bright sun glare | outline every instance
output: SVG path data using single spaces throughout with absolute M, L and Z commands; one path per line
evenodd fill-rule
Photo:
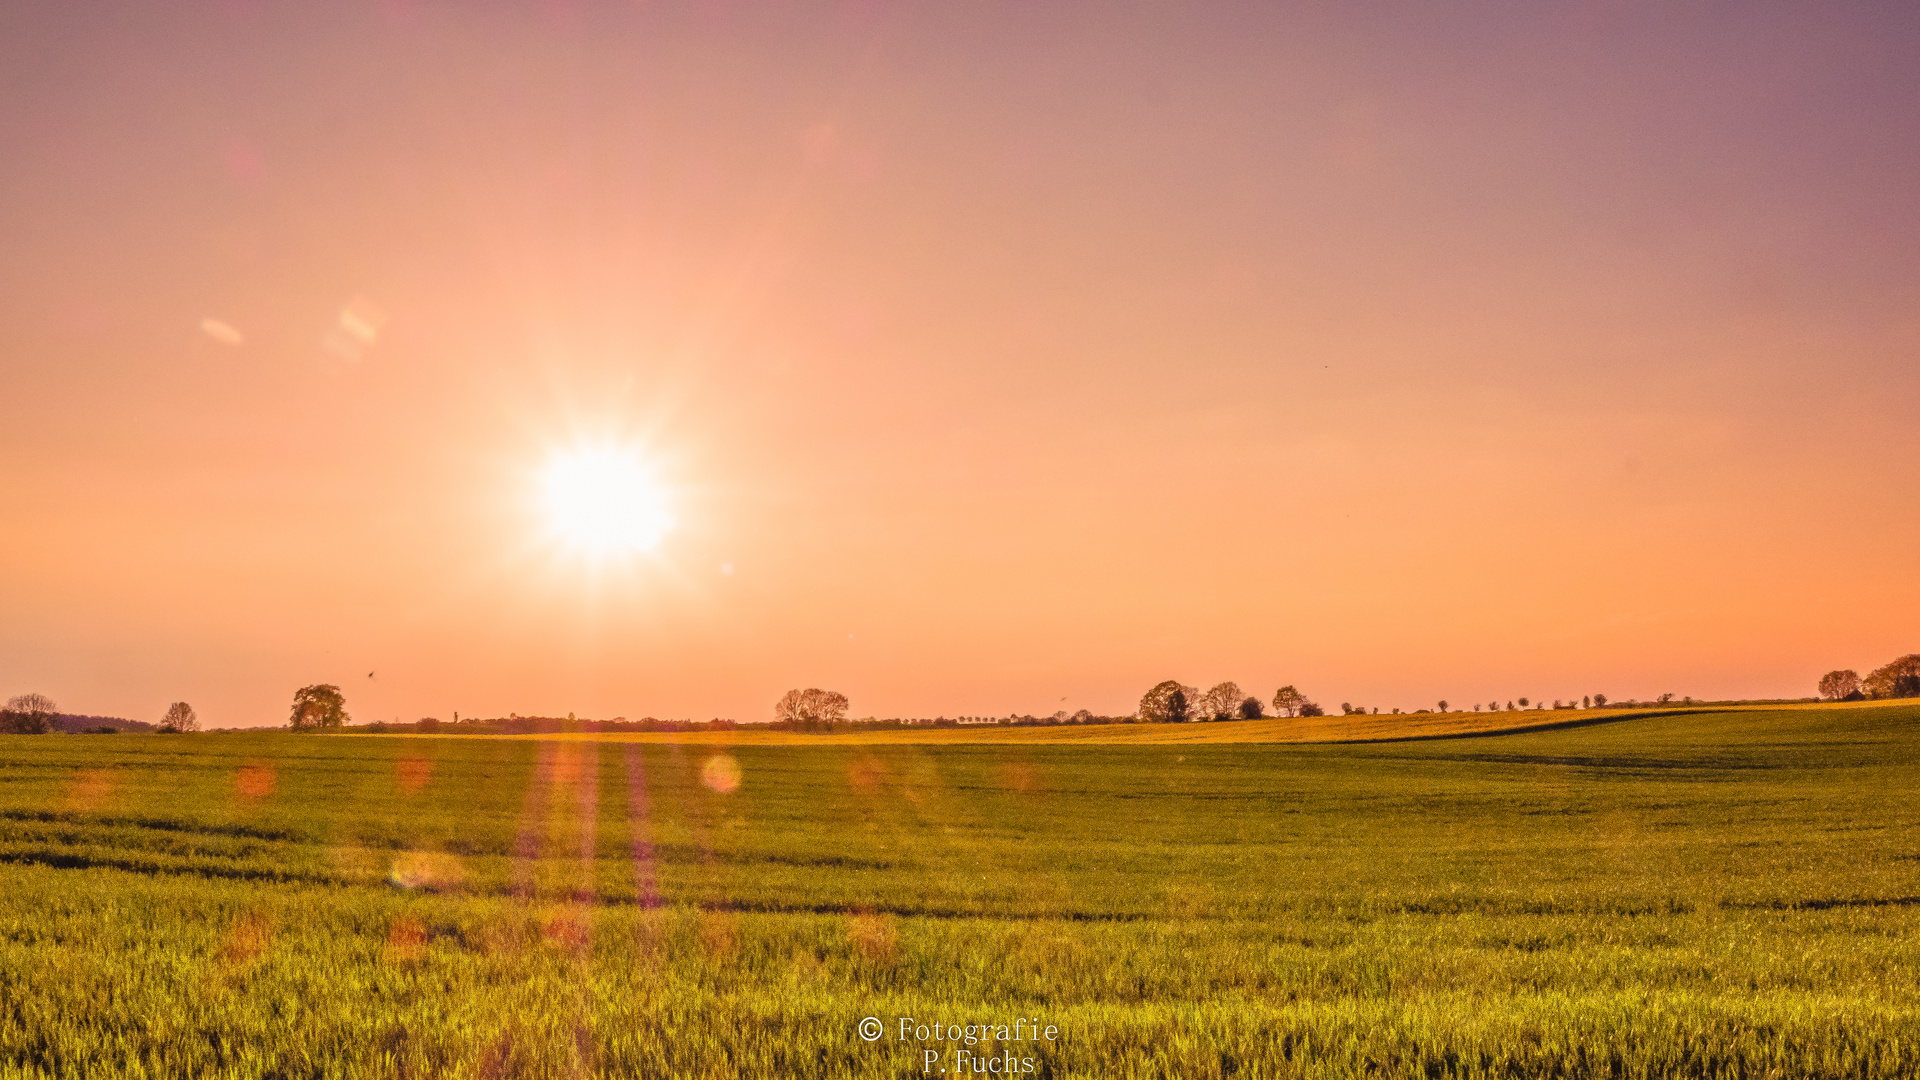
M 612 450 L 588 449 L 554 455 L 541 475 L 550 523 L 555 532 L 570 544 L 598 554 L 652 550 L 675 523 L 661 489 L 635 455 Z

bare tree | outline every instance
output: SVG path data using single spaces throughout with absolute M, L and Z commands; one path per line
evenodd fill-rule
M 1593 707 L 1598 708 L 1604 708 L 1609 700 L 1605 694 L 1596 694 L 1592 696 Z
M 774 705 L 774 722 L 799 723 L 801 718 L 803 691 L 795 688 L 785 693 Z
M 51 730 L 53 719 L 57 712 L 57 705 L 44 694 L 30 693 L 13 697 L 7 701 L 5 709 L 0 711 L 0 733 L 13 734 L 44 734 Z
M 1198 712 L 1200 718 L 1210 720 L 1224 720 L 1233 718 L 1245 696 L 1237 684 L 1231 681 L 1225 681 L 1213 687 L 1200 698 Z
M 344 707 L 344 698 L 338 686 L 330 684 L 316 684 L 300 688 L 294 697 L 288 726 L 296 731 L 330 730 L 339 729 L 351 721 Z
M 842 721 L 846 718 L 850 703 L 847 696 L 839 692 L 823 690 L 810 690 L 808 696 L 808 710 L 821 724 L 830 724 Z
M 1144 694 L 1139 707 L 1140 719 L 1147 722 L 1184 722 L 1192 716 L 1198 692 L 1196 688 L 1185 686 L 1174 680 L 1166 680 L 1156 685 Z
M 775 719 L 804 727 L 826 726 L 844 720 L 849 706 L 849 701 L 845 694 L 814 688 L 789 690 L 775 705 Z
M 198 731 L 200 727 L 195 711 L 188 703 L 182 701 L 171 703 L 159 724 L 159 731 L 170 733 L 184 733 Z
M 1861 680 L 1857 672 L 1849 669 L 1842 669 L 1829 672 L 1820 679 L 1818 689 L 1820 696 L 1833 701 L 1839 701 L 1859 691 L 1861 686 Z
M 1449 711 L 1449 704 L 1444 698 L 1437 703 L 1439 712 L 1444 713 Z

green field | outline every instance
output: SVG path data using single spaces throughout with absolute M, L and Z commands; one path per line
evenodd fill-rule
M 822 737 L 798 747 L 581 739 L 253 735 L 0 737 L 0 1076 L 912 1076 L 941 1074 L 1091 1076 L 1914 1077 L 1920 1067 L 1920 706 L 1695 712 L 1533 734 L 1364 745 L 880 744 Z M 933 1025 L 1005 1025 L 1025 1040 L 933 1041 Z M 868 1016 L 885 1022 L 877 1042 L 857 1033 Z

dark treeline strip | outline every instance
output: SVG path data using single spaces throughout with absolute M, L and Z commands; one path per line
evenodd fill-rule
M 1136 717 L 1110 717 L 1078 714 L 1048 716 L 1016 715 L 1000 718 L 873 718 L 826 721 L 779 721 L 764 723 L 743 723 L 730 719 L 715 718 L 708 721 L 616 718 L 605 720 L 565 717 L 510 716 L 503 718 L 463 718 L 452 723 L 428 717 L 414 722 L 379 722 L 347 725 L 340 729 L 343 733 L 421 733 L 498 735 L 577 733 L 687 733 L 741 730 L 825 733 L 916 728 L 1003 727 L 1036 727 L 1070 725 L 1139 723 Z

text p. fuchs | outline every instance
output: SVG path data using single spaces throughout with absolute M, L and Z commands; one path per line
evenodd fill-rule
M 913 1041 L 922 1045 L 922 1074 L 946 1073 L 961 1074 L 1015 1075 L 1037 1073 L 1037 1060 L 1019 1053 L 1019 1044 L 1039 1042 L 1052 1043 L 1058 1039 L 1059 1028 L 1028 1018 L 1018 1018 L 1011 1023 L 948 1024 L 943 1022 L 922 1023 L 911 1017 L 897 1017 L 895 1039 L 901 1042 Z M 989 1042 L 993 1050 L 984 1051 L 979 1048 L 981 1042 Z

